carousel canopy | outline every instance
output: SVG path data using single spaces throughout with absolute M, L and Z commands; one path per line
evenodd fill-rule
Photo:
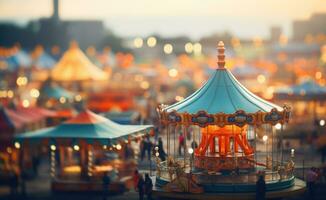
M 104 116 L 117 123 L 122 124 L 130 124 L 134 122 L 139 116 L 139 113 L 135 111 L 118 112 L 114 111 L 112 111 L 104 113 Z
M 218 49 L 219 54 L 218 57 L 218 67 L 210 78 L 201 88 L 185 99 L 173 105 L 165 107 L 160 107 L 161 119 L 174 123 L 179 122 L 200 124 L 204 126 L 209 125 L 206 123 L 226 125 L 227 124 L 235 124 L 241 126 L 245 124 L 262 123 L 269 121 L 272 123 L 287 119 L 284 114 L 288 114 L 287 110 L 267 101 L 255 95 L 248 90 L 240 83 L 236 79 L 229 70 L 224 67 L 225 63 L 224 58 L 224 44 L 220 42 Z M 266 116 L 259 116 L 261 112 Z
M 31 63 L 31 60 L 29 56 L 25 51 L 21 50 L 16 50 L 18 51 L 13 54 L 14 55 L 4 56 L 0 54 L 0 61 L 5 63 L 5 67 L 2 67 L 9 70 L 12 71 L 16 70 L 21 67 L 30 67 Z
M 127 139 L 130 135 L 148 131 L 153 127 L 150 125 L 122 125 L 115 123 L 108 119 L 94 113 L 88 110 L 82 112 L 72 119 L 69 120 L 58 126 L 18 135 L 16 137 L 17 140 L 34 139 L 84 139 L 88 142 L 98 141 L 103 144 L 109 144 L 122 139 Z
M 173 105 L 169 106 L 164 109 L 165 111 L 170 112 L 175 111 L 179 113 L 184 113 L 195 114 L 200 111 L 205 111 L 209 114 L 221 113 L 232 114 L 240 110 L 250 113 L 255 113 L 259 111 L 264 112 L 270 112 L 274 108 L 280 111 L 284 109 L 272 103 L 266 101 L 252 93 L 248 90 L 234 77 L 230 71 L 223 66 L 222 68 L 218 68 L 204 85 L 194 93 L 185 99 Z
M 45 52 L 44 52 L 36 58 L 33 62 L 33 66 L 34 65 L 39 68 L 43 68 L 48 69 L 52 68 L 55 64 L 56 63 L 55 59 L 50 56 L 50 55 Z
M 100 69 L 91 62 L 84 53 L 80 50 L 76 44 L 72 44 L 70 48 L 66 51 L 60 60 L 55 66 L 52 71 L 51 75 L 54 80 L 59 81 L 76 81 L 97 80 L 95 81 L 107 80 L 108 78 L 107 74 Z
M 68 91 L 52 82 L 53 81 L 49 80 L 44 83 L 44 84 L 41 88 L 42 99 L 43 98 L 52 98 L 58 100 L 62 97 L 66 98 L 67 99 L 72 99 L 74 96 L 72 92 Z
M 326 99 L 326 87 L 323 87 L 319 85 L 314 81 L 310 79 L 308 80 L 302 82 L 302 83 L 288 87 L 282 88 L 277 89 L 274 94 L 276 98 L 283 99 L 290 99 L 294 98 L 295 99 L 303 99 L 310 100 L 317 99 L 319 100 Z

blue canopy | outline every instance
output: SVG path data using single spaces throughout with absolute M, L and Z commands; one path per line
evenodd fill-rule
M 134 123 L 135 119 L 139 116 L 139 113 L 134 111 L 118 112 L 110 111 L 112 112 L 108 112 L 104 113 L 104 116 L 117 123 L 122 124 L 130 124 Z
M 42 139 L 70 139 L 74 140 L 79 139 L 84 139 L 90 143 L 94 141 L 98 141 L 104 144 L 110 144 L 114 143 L 119 140 L 128 139 L 130 135 L 148 131 L 154 127 L 151 125 L 121 125 L 114 122 L 108 119 L 94 113 L 88 110 L 82 112 L 78 115 L 72 119 L 67 121 L 64 123 L 55 127 L 43 129 L 37 131 L 29 132 L 16 136 L 16 139 L 19 141 L 27 139 L 33 140 Z
M 227 114 L 231 114 L 235 113 L 239 110 L 242 110 L 248 113 L 255 113 L 259 111 L 264 112 L 270 112 L 274 108 L 280 111 L 284 109 L 272 103 L 268 102 L 257 96 L 252 93 L 248 90 L 240 83 L 236 79 L 228 69 L 224 68 L 220 68 L 215 70 L 214 74 L 210 78 L 203 86 L 194 93 L 185 99 L 173 105 L 167 107 L 162 110 L 169 112 L 175 111 L 179 113 L 184 113 L 195 114 L 200 111 L 205 111 L 210 114 L 223 113 Z
M 20 67 L 30 67 L 31 63 L 31 60 L 29 56 L 25 51 L 21 50 L 15 54 L 9 57 L 5 58 L 0 58 L 2 60 L 7 63 L 8 69 L 8 70 L 12 71 L 16 70 Z
M 57 99 L 58 100 L 62 97 L 63 97 L 67 99 L 72 99 L 73 97 L 73 93 L 64 89 L 64 88 L 54 85 L 48 85 L 44 87 L 43 87 L 41 91 L 42 96 L 49 98 Z
M 34 60 L 33 63 L 36 67 L 48 69 L 52 68 L 56 63 L 56 60 L 50 56 L 50 55 L 45 52 L 43 52 L 40 56 L 36 57 L 38 58 Z
M 288 87 L 280 88 L 276 90 L 274 94 L 277 98 L 282 99 L 289 99 L 293 98 L 298 99 L 304 99 L 308 100 L 319 99 L 319 100 L 326 99 L 326 87 L 323 87 L 319 85 L 314 81 L 310 79 L 308 80 L 302 82 L 302 83 Z

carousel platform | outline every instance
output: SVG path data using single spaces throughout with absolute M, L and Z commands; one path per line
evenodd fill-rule
M 255 199 L 255 195 L 256 195 L 254 191 L 249 192 L 245 192 L 242 190 L 248 187 L 247 183 L 242 185 L 242 186 L 238 184 L 234 185 L 230 185 L 228 184 L 224 185 L 224 189 L 228 188 L 228 190 L 222 193 L 222 189 L 219 189 L 220 192 L 207 192 L 200 194 L 184 193 L 168 192 L 164 190 L 161 186 L 158 186 L 155 182 L 153 190 L 153 196 L 159 198 L 183 199 L 201 200 L 202 199 L 208 200 L 212 199 L 217 200 L 215 199 L 224 200 L 248 200 Z M 267 199 L 282 198 L 296 196 L 298 196 L 304 193 L 306 189 L 306 185 L 304 181 L 294 178 L 290 180 L 294 183 L 289 187 L 283 189 L 273 190 L 267 191 L 266 196 Z M 281 180 L 279 184 L 284 186 Z M 215 184 L 214 188 L 218 188 Z M 156 181 L 155 177 L 153 181 Z

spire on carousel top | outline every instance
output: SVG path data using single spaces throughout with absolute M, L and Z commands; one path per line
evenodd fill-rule
M 225 69 L 225 53 L 224 55 L 225 49 L 223 41 L 220 41 L 218 44 L 217 50 L 218 52 L 217 59 L 218 57 L 217 65 L 218 63 L 218 69 Z

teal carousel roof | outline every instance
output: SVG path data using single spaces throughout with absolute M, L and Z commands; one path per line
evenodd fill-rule
M 274 108 L 280 111 L 284 109 L 272 103 L 266 101 L 247 90 L 242 84 L 238 82 L 228 69 L 222 68 L 224 69 L 217 69 L 212 76 L 201 88 L 191 95 L 185 99 L 177 103 L 166 108 L 165 109 L 168 113 L 174 110 L 178 112 L 184 112 L 194 114 L 199 111 L 203 110 L 210 114 L 219 113 L 221 112 L 230 114 L 235 112 L 239 110 L 242 110 L 250 113 L 254 113 L 259 111 L 266 112 L 270 112 Z
M 88 110 L 82 112 L 78 115 L 72 119 L 67 121 L 62 124 L 55 127 L 48 128 L 22 134 L 18 135 L 15 137 L 17 141 L 30 140 L 51 139 L 49 140 L 62 139 L 76 140 L 83 139 L 90 143 L 97 141 L 103 144 L 113 144 L 121 140 L 125 140 L 132 136 L 138 137 L 143 133 L 147 133 L 154 127 L 150 125 L 121 125 L 114 122 L 106 118 L 96 114 Z
M 281 116 L 285 110 L 288 111 L 288 110 L 267 101 L 257 96 L 244 87 L 232 74 L 229 70 L 224 67 L 225 63 L 224 58 L 225 58 L 224 51 L 225 51 L 223 42 L 220 42 L 218 48 L 219 55 L 218 56 L 218 67 L 208 81 L 199 89 L 194 93 L 185 99 L 170 106 L 164 107 L 165 106 L 159 108 L 159 112 L 168 116 L 162 116 L 160 117 L 169 121 L 182 121 L 185 123 L 198 123 L 198 117 L 208 117 L 211 123 L 218 122 L 215 120 L 220 120 L 221 125 L 236 122 L 236 119 L 229 119 L 230 116 L 225 115 L 234 115 L 234 117 L 240 115 L 244 118 L 246 118 L 244 122 L 237 125 L 243 125 L 247 123 L 253 123 L 262 117 L 257 115 L 260 113 L 279 115 L 274 117 L 275 123 L 282 119 L 286 118 Z M 261 123 L 263 123 L 265 119 L 260 119 Z M 226 119 L 219 119 L 224 116 Z

